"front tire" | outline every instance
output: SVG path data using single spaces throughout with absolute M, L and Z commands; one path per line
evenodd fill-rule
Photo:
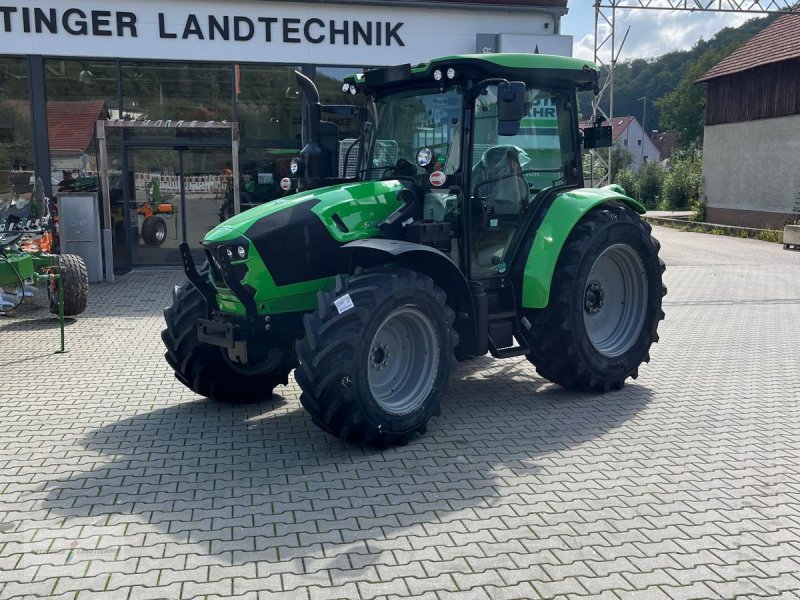
M 424 433 L 428 420 L 440 412 L 440 401 L 446 390 L 454 358 L 453 351 L 458 339 L 453 327 L 454 311 L 445 303 L 446 295 L 429 277 L 407 269 L 385 268 L 357 275 L 338 283 L 335 290 L 318 294 L 318 309 L 304 317 L 305 336 L 295 344 L 300 365 L 294 375 L 303 392 L 301 402 L 316 424 L 332 435 L 358 445 L 384 447 L 407 443 L 416 433 Z
M 218 347 L 198 342 L 196 325 L 198 320 L 206 316 L 204 298 L 188 281 L 173 290 L 173 303 L 163 311 L 167 327 L 162 332 L 161 336 L 166 349 L 165 358 L 174 371 L 177 379 L 192 391 L 202 396 L 229 403 L 247 403 L 271 398 L 275 387 L 288 384 L 288 376 L 297 363 L 293 353 L 288 349 L 273 348 L 262 352 L 262 360 L 256 364 L 237 366 L 228 359 L 225 350 Z
M 75 316 L 84 312 L 88 304 L 89 284 L 87 267 L 80 255 L 66 254 L 59 257 L 59 271 L 63 288 L 64 304 L 64 316 Z M 51 313 L 58 315 L 58 303 L 59 299 L 57 287 L 48 286 L 49 309 Z
M 650 360 L 649 349 L 658 340 L 657 327 L 663 317 L 662 298 L 667 292 L 661 278 L 666 266 L 657 256 L 661 245 L 650 234 L 652 228 L 629 209 L 620 207 L 605 207 L 588 213 L 579 223 L 566 240 L 557 264 L 548 307 L 527 314 L 532 326 L 529 333 L 532 351 L 528 358 L 536 367 L 538 373 L 553 382 L 570 389 L 606 392 L 612 389 L 621 389 L 628 377 L 637 378 L 639 365 Z

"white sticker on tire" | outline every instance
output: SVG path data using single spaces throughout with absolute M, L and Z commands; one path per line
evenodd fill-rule
M 334 301 L 334 304 L 339 314 L 341 314 L 353 308 L 354 308 L 354 304 L 349 294 L 345 294 Z

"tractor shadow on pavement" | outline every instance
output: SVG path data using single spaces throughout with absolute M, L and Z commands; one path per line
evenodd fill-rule
M 535 527 L 558 500 L 559 489 L 569 496 L 570 487 L 553 484 L 563 480 L 578 487 L 591 476 L 594 466 L 585 460 L 595 452 L 574 452 L 581 445 L 605 446 L 604 452 L 624 453 L 627 428 L 649 402 L 651 390 L 635 383 L 603 396 L 565 391 L 538 377 L 526 361 L 480 358 L 457 366 L 440 415 L 430 422 L 427 434 L 402 447 L 381 451 L 350 446 L 320 431 L 292 397 L 284 406 L 280 397 L 258 405 L 228 406 L 204 400 L 181 403 L 113 422 L 89 432 L 80 442 L 82 451 L 97 456 L 94 468 L 44 483 L 39 506 L 65 518 L 63 528 L 74 518 L 90 518 L 103 528 L 127 523 L 124 537 L 100 536 L 100 544 L 131 546 L 130 556 L 150 555 L 142 546 L 165 543 L 168 554 L 195 554 L 226 566 L 258 561 L 259 572 L 310 575 L 322 569 L 360 570 L 381 562 L 381 554 L 408 548 L 409 540 L 447 534 L 427 545 L 459 544 L 459 534 L 491 526 L 502 512 L 516 518 L 516 527 Z M 614 440 L 597 441 L 610 433 Z
M 18 332 L 22 331 L 26 332 L 46 330 L 56 330 L 60 328 L 58 317 L 50 316 L 51 317 L 38 318 L 34 319 L 9 317 L 7 318 L 0 317 L 0 332 Z M 65 317 L 64 324 L 66 328 L 76 323 L 78 319 L 70 317 Z

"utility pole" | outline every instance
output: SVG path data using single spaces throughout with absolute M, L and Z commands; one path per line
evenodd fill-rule
M 643 117 L 641 126 L 643 134 L 641 141 L 641 152 L 640 169 L 644 162 L 644 150 L 646 131 L 646 104 L 647 96 L 642 97 L 637 99 L 637 101 L 641 100 L 643 103 Z

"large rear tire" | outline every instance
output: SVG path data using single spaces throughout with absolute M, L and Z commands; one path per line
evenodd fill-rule
M 198 342 L 196 326 L 198 319 L 205 318 L 205 303 L 203 297 L 188 281 L 181 286 L 176 286 L 173 292 L 173 303 L 163 311 L 167 327 L 162 331 L 161 338 L 166 347 L 165 358 L 174 371 L 177 379 L 194 392 L 202 396 L 225 402 L 238 403 L 252 402 L 271 398 L 275 387 L 288 384 L 288 376 L 297 363 L 292 351 L 288 349 L 264 349 L 259 360 L 255 364 L 238 366 L 228 359 L 226 351 L 218 347 Z
M 87 268 L 81 256 L 70 254 L 66 254 L 59 257 L 59 271 L 63 288 L 64 304 L 64 316 L 75 316 L 84 312 L 88 303 L 89 285 Z M 49 309 L 51 313 L 58 315 L 58 288 L 48 287 Z
M 532 324 L 529 335 L 532 351 L 528 358 L 536 367 L 538 373 L 553 382 L 570 389 L 605 391 L 621 389 L 628 377 L 637 378 L 639 365 L 650 360 L 649 349 L 658 340 L 657 327 L 663 317 L 662 298 L 667 292 L 661 278 L 666 266 L 657 256 L 661 245 L 650 235 L 651 227 L 628 208 L 605 207 L 590 212 L 579 222 L 566 241 L 557 264 L 548 307 L 527 315 Z
M 357 445 L 383 447 L 407 443 L 416 433 L 424 433 L 429 419 L 440 412 L 440 401 L 448 384 L 458 336 L 453 329 L 454 312 L 446 303 L 446 295 L 429 277 L 407 269 L 385 268 L 354 276 L 338 283 L 334 291 L 319 293 L 317 309 L 304 317 L 305 336 L 295 344 L 299 362 L 295 377 L 302 389 L 301 402 L 317 425 L 332 435 Z

